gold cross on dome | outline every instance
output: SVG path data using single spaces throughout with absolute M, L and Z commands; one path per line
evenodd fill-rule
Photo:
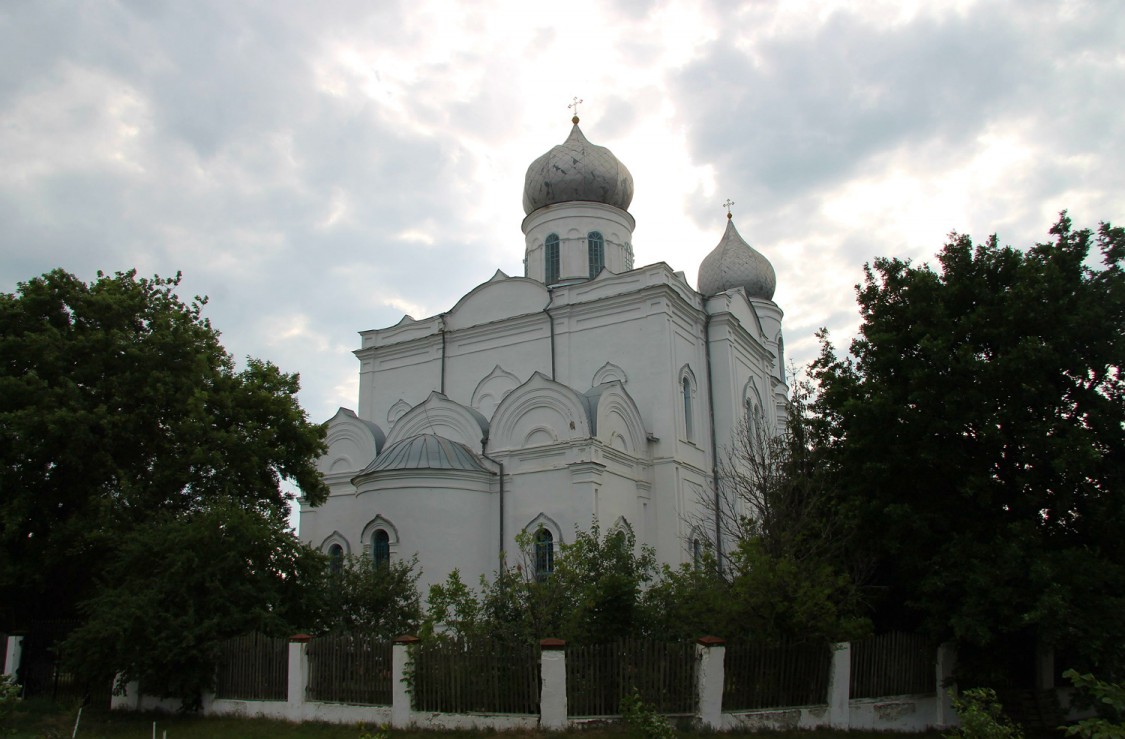
M 727 211 L 727 218 L 730 219 L 732 218 L 731 210 L 731 206 L 735 204 L 732 200 L 728 198 L 723 204 Z
M 578 113 L 578 105 L 583 103 L 584 101 L 575 96 L 572 103 L 568 105 L 568 109 L 573 109 L 574 114 L 572 120 L 575 125 L 579 122 Z

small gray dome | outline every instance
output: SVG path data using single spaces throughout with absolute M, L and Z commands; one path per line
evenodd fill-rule
M 708 296 L 739 287 L 744 289 L 748 297 L 772 300 L 776 287 L 776 275 L 771 263 L 740 236 L 733 224 L 733 220 L 729 219 L 726 230 L 718 245 L 700 264 L 697 281 L 699 292 Z
M 542 207 L 563 202 L 582 201 L 604 203 L 627 211 L 633 196 L 633 181 L 630 172 L 607 148 L 591 144 L 580 130 L 576 120 L 569 136 L 563 144 L 554 147 L 531 164 L 526 173 L 523 200 L 524 213 L 529 214 Z
M 393 470 L 416 469 L 445 469 L 489 472 L 476 454 L 462 444 L 433 434 L 422 434 L 401 440 L 383 451 L 375 459 L 361 474 Z

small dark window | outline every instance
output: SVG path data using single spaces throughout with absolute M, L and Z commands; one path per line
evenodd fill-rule
M 700 539 L 696 538 L 692 542 L 692 547 L 693 565 L 696 570 L 702 569 L 702 545 Z
M 535 570 L 537 579 L 541 581 L 547 578 L 553 571 L 553 535 L 546 529 L 539 529 L 535 537 Z
M 557 234 L 551 234 L 546 237 L 545 244 L 545 255 L 546 277 L 545 282 L 549 285 L 558 282 L 560 273 L 560 253 L 559 238 Z
M 686 439 L 693 440 L 692 396 L 692 390 L 690 381 L 686 376 L 682 380 L 683 405 L 684 409 Z
M 344 553 L 342 546 L 338 544 L 334 544 L 329 547 L 328 553 L 330 570 L 330 574 L 334 576 L 338 575 L 342 572 Z
M 588 247 L 589 275 L 593 279 L 605 267 L 604 248 L 604 240 L 600 232 L 592 231 L 587 235 Z
M 390 545 L 388 532 L 382 529 L 377 529 L 373 536 L 372 554 L 375 567 L 383 567 L 388 565 L 390 561 Z

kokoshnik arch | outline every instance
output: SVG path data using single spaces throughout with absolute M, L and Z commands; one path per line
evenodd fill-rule
M 458 568 L 467 583 L 496 570 L 501 560 L 520 561 L 515 536 L 526 530 L 533 541 L 532 564 L 542 576 L 553 566 L 554 548 L 596 518 L 604 529 L 625 525 L 666 564 L 689 562 L 708 542 L 724 549 L 715 525 L 716 451 L 730 444 L 744 418 L 776 428 L 785 420 L 786 386 L 780 309 L 772 300 L 777 280 L 771 263 L 739 236 L 728 211 L 725 233 L 699 268 L 696 288 L 664 262 L 634 267 L 631 173 L 608 149 L 588 142 L 575 116 L 569 137 L 529 165 L 524 190 L 525 270 L 521 278 L 498 271 L 442 314 L 418 320 L 406 315 L 395 326 L 361 332 L 358 408 L 340 409 L 327 425 L 328 450 L 318 463 L 332 494 L 322 507 L 300 506 L 300 536 L 337 560 L 349 553 L 373 558 L 377 564 L 418 554 L 423 588 Z

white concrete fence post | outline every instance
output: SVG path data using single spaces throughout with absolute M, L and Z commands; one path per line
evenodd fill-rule
M 20 635 L 8 635 L 6 643 L 4 666 L 4 675 L 15 676 L 20 666 L 24 637 Z
M 540 730 L 561 730 L 566 728 L 568 724 L 567 681 L 565 641 L 557 638 L 545 638 L 540 641 L 541 653 L 540 673 L 541 677 L 540 708 Z
M 308 645 L 312 638 L 309 634 L 301 633 L 290 637 L 288 647 L 287 707 L 286 712 L 289 719 L 295 721 L 300 721 L 304 719 L 309 672 Z
M 696 674 L 696 718 L 699 725 L 704 729 L 717 730 L 722 729 L 722 702 L 725 677 L 725 639 L 713 636 L 704 636 L 697 639 L 695 648 L 698 668 Z
M 950 642 L 941 645 L 938 649 L 935 669 L 937 686 L 935 723 L 937 728 L 943 728 L 956 725 L 958 721 L 952 705 L 952 696 L 950 692 L 953 687 L 953 676 L 956 663 L 956 652 L 954 643 Z
M 414 650 L 419 641 L 418 637 L 410 635 L 404 635 L 394 639 L 392 650 L 392 699 L 391 722 L 392 727 L 398 729 L 409 728 L 412 724 L 412 686 L 407 678 L 407 673 L 414 659 Z
M 850 687 L 851 665 L 851 642 L 833 644 L 833 651 L 828 694 L 829 710 L 829 723 L 832 728 L 847 730 L 850 726 Z

